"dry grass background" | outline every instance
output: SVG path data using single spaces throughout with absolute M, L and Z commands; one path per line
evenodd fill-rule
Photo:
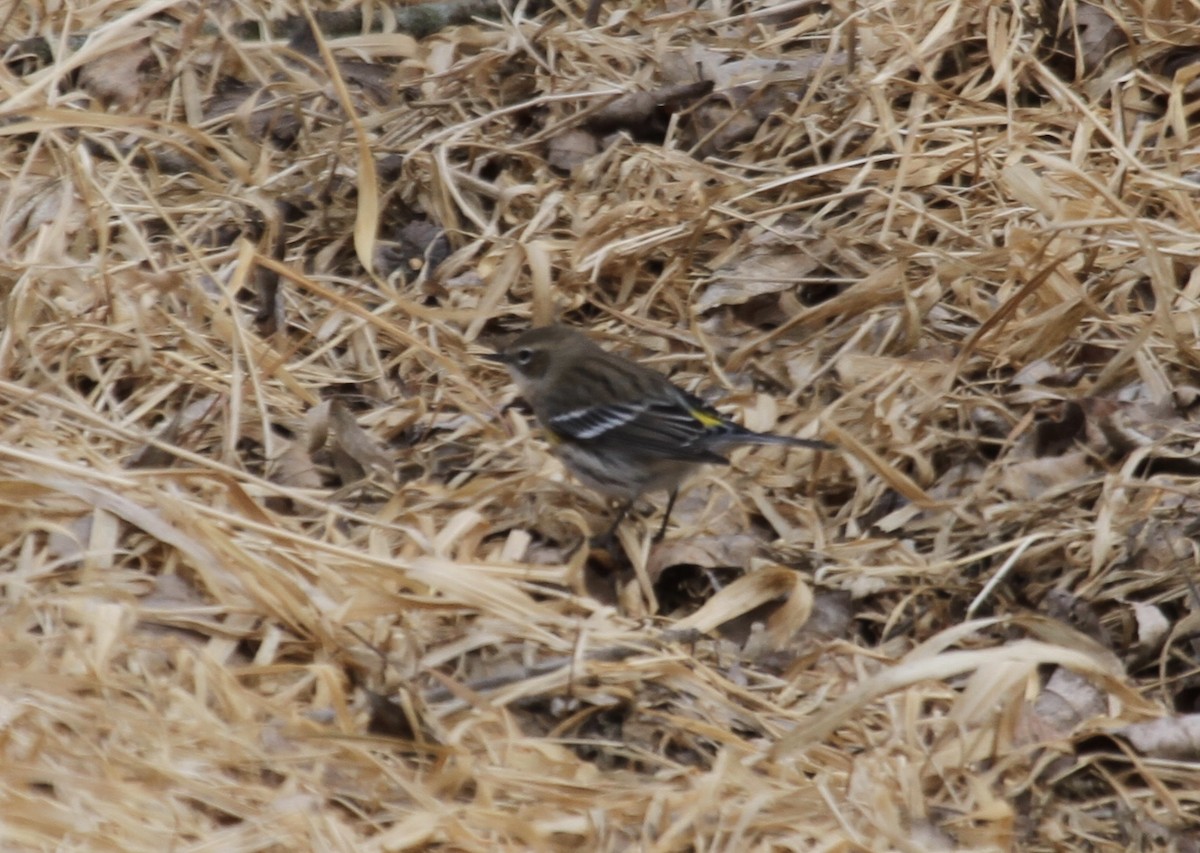
M 0 76 L 0 584 L 0 845 L 9 850 L 782 849 L 1196 849 L 1200 791 L 1189 711 L 1196 697 L 1196 439 L 1200 231 L 1195 110 L 1200 17 L 1187 3 L 1019 4 L 939 0 L 603 5 L 594 27 L 574 5 L 462 6 L 448 27 L 434 13 L 350 2 L 387 25 L 255 37 L 267 4 L 110 1 L 8 4 Z M 581 549 L 606 508 L 566 478 L 513 400 L 506 378 L 477 357 L 498 337 L 554 316 L 724 402 L 751 426 L 823 436 L 843 446 L 835 454 L 748 450 L 689 490 L 665 544 L 651 548 L 652 516 L 623 528 L 628 567 Z M 271 19 L 312 11 L 278 0 Z

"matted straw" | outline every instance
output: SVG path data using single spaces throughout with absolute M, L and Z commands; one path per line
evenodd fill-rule
M 301 2 L 206 4 L 109 2 L 11 5 L 4 17 L 0 102 L 0 569 L 1 847 L 26 850 L 464 849 L 1038 849 L 1183 847 L 1199 819 L 1188 718 L 1172 717 L 1194 689 L 1196 416 L 1200 285 L 1191 17 L 1169 4 L 1022 6 L 941 1 L 582 6 L 461 2 L 401 8 L 354 2 L 326 10 Z M 654 502 L 623 525 L 615 559 L 584 547 L 608 520 L 603 502 L 571 482 L 483 352 L 508 333 L 555 319 L 580 326 L 757 428 L 823 436 L 841 448 L 819 456 L 756 447 L 705 473 L 681 499 L 666 542 L 652 544 Z

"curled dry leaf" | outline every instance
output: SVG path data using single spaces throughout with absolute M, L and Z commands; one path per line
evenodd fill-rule
M 1098 452 L 1109 457 L 1123 457 L 1142 447 L 1150 450 L 1150 471 L 1188 474 L 1194 476 L 1200 473 L 1200 464 L 1196 461 L 1200 447 L 1200 426 L 1176 415 L 1173 397 L 1164 403 L 1128 403 L 1109 399 L 1087 398 L 1080 402 L 1086 418 L 1088 444 Z
M 1085 73 L 1097 72 L 1106 56 L 1128 42 L 1115 17 L 1101 6 L 1088 3 L 1063 3 L 1059 34 L 1073 43 L 1076 55 Z
M 740 256 L 736 261 L 718 271 L 700 291 L 694 303 L 694 310 L 703 313 L 719 306 L 742 304 L 762 295 L 794 291 L 820 267 L 819 263 L 804 250 L 791 245 L 780 244 L 772 247 L 764 246 L 751 253 Z
M 1043 742 L 1061 740 L 1083 723 L 1101 716 L 1106 712 L 1108 698 L 1106 693 L 1084 676 L 1060 667 L 1055 670 L 1031 706 L 1026 708 L 1021 721 L 1021 740 L 1025 742 Z
M 1077 451 L 1059 456 L 1031 459 L 1008 466 L 1004 469 L 998 486 L 1010 498 L 1017 501 L 1034 500 L 1051 492 L 1070 489 L 1071 485 L 1093 475 L 1094 471 L 1089 454 L 1083 451 Z
M 343 454 L 359 466 L 365 472 L 374 472 L 390 479 L 394 470 L 394 459 L 366 433 L 346 406 L 340 401 L 335 400 L 332 405 L 331 414 L 333 449 L 336 454 Z M 343 482 L 350 481 L 344 476 Z
M 1126 738 L 1139 754 L 1155 758 L 1193 762 L 1200 759 L 1200 715 L 1165 717 L 1152 721 L 1137 723 L 1119 729 L 1116 733 Z
M 191 393 L 189 389 L 184 395 L 183 405 L 155 437 L 155 442 L 143 445 L 126 463 L 127 468 L 145 468 L 162 467 L 172 464 L 176 458 L 169 448 L 162 445 L 176 445 L 186 433 L 204 419 L 212 415 L 217 398 L 211 395 L 194 401 L 190 400 Z
M 1069 387 L 1075 385 L 1084 373 L 1084 368 L 1078 367 L 1069 371 L 1064 371 L 1062 366 L 1048 359 L 1037 359 L 1022 367 L 1012 379 L 1012 384 L 1018 386 L 1031 386 L 1042 385 L 1060 387 Z
M 672 55 L 672 62 L 664 61 L 664 75 L 673 80 L 692 79 L 698 73 L 713 86 L 713 95 L 692 112 L 694 135 L 702 142 L 698 153 L 702 156 L 723 152 L 752 137 L 770 115 L 803 97 L 807 80 L 821 69 L 828 70 L 845 64 L 845 54 L 829 55 L 825 50 L 815 50 L 811 55 L 796 59 L 764 58 L 749 56 L 739 59 L 693 44 L 688 50 Z
M 0 223 L 0 245 L 14 249 L 41 233 L 41 239 L 47 239 L 52 233 L 63 244 L 87 222 L 87 213 L 70 184 L 57 178 L 19 181 L 0 181 L 0 194 L 7 199 L 9 216 Z M 65 252 L 67 246 L 63 245 L 60 250 Z
M 1172 629 L 1171 621 L 1165 615 L 1160 607 L 1142 602 L 1133 602 L 1132 607 L 1135 615 L 1137 631 L 1137 643 L 1132 652 L 1139 658 L 1144 659 L 1157 652 Z
M 299 489 L 319 489 L 325 484 L 321 475 L 321 465 L 317 460 L 317 455 L 325 448 L 329 433 L 331 401 L 326 400 L 306 412 L 298 439 L 283 442 L 283 450 L 269 465 L 269 475 L 272 480 L 284 486 Z
M 600 148 L 599 142 L 595 134 L 583 128 L 570 128 L 551 138 L 548 143 L 546 159 L 549 166 L 569 173 L 599 152 Z
M 779 648 L 804 626 L 811 613 L 813 597 L 810 589 L 798 572 L 782 566 L 770 566 L 742 576 L 720 591 L 695 613 L 677 622 L 674 627 L 679 631 L 695 630 L 706 633 L 716 630 L 723 624 L 771 601 L 784 599 L 780 609 L 768 618 L 767 632 L 774 647 Z
M 1041 605 L 1047 616 L 1063 623 L 1073 629 L 1079 631 L 1109 649 L 1113 648 L 1112 640 L 1100 619 L 1100 615 L 1092 602 L 1061 589 L 1050 590 Z
M 111 52 L 89 62 L 80 70 L 80 85 L 104 105 L 127 109 L 131 108 L 141 100 L 148 84 L 155 81 L 150 71 L 158 63 L 146 40 Z

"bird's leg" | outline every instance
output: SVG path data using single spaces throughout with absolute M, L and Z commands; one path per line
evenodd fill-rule
M 593 538 L 590 543 L 593 547 L 604 548 L 615 554 L 616 535 L 618 528 L 632 507 L 636 499 L 632 499 L 623 503 L 619 506 L 611 523 L 605 532 Z
M 654 537 L 653 542 L 657 543 L 662 541 L 665 537 L 666 532 L 670 516 L 672 512 L 674 504 L 678 495 L 679 489 L 675 488 L 670 491 L 668 503 L 659 529 Z

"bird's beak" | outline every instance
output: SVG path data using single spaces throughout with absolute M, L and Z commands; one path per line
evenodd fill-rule
M 482 354 L 481 358 L 488 361 L 500 364 L 507 364 L 508 360 L 506 355 L 501 352 L 495 352 L 489 353 Z

